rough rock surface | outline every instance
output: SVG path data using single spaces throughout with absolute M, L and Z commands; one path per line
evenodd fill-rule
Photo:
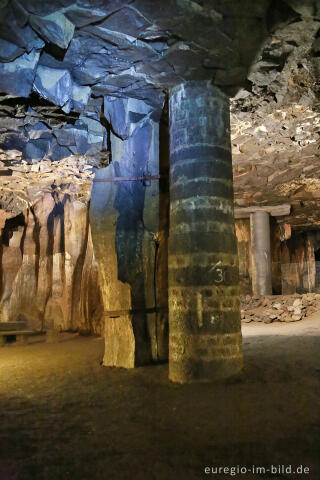
M 29 0 L 3 0 L 0 5 L 0 82 L 2 123 L 9 132 L 3 146 L 21 149 L 26 159 L 39 159 L 49 154 L 50 158 L 57 159 L 67 156 L 67 152 L 94 154 L 106 147 L 106 120 L 110 103 L 119 98 L 144 100 L 156 117 L 160 115 L 166 90 L 187 80 L 212 80 L 214 84 L 229 93 L 234 93 L 249 80 L 260 84 L 266 68 L 265 60 L 256 65 L 255 73 L 248 71 L 262 42 L 272 34 L 275 26 L 295 22 L 303 28 L 302 18 L 307 17 L 312 22 L 320 14 L 317 0 L 309 0 L 302 6 L 295 0 L 268 0 L 235 2 L 231 0 L 210 1 L 168 0 L 157 2 L 150 0 L 88 0 L 55 0 L 48 2 Z M 273 72 L 261 83 L 269 84 L 275 77 Z M 63 120 L 64 126 L 51 126 L 54 119 Z M 280 69 L 286 60 L 287 51 L 281 56 Z M 142 114 L 133 107 L 132 116 Z M 114 103 L 117 113 L 122 109 Z M 116 125 L 111 121 L 113 130 Z
M 165 214 L 166 202 L 159 206 L 159 181 L 152 181 L 147 188 L 142 181 L 113 181 L 121 177 L 133 179 L 147 174 L 153 176 L 159 174 L 159 125 L 147 118 L 142 124 L 129 123 L 129 137 L 123 140 L 112 133 L 111 140 L 112 163 L 103 169 L 97 170 L 90 203 L 90 221 L 95 255 L 99 268 L 99 276 L 105 311 L 105 353 L 103 363 L 107 366 L 119 366 L 129 368 L 154 361 L 167 360 L 168 352 L 167 290 L 163 286 L 162 278 L 167 275 L 167 257 L 165 253 L 167 232 L 163 230 L 161 219 Z
M 231 129 L 232 137 L 235 193 L 235 203 L 239 208 L 251 205 L 273 205 L 291 202 L 292 210 L 290 217 L 283 217 L 281 221 L 292 226 L 301 228 L 311 224 L 320 225 L 319 199 L 320 112 L 319 108 L 320 76 L 319 41 L 320 24 L 318 18 L 307 15 L 305 10 L 305 15 L 299 20 L 277 29 L 269 39 L 265 41 L 248 75 L 248 89 L 239 91 L 232 101 Z
M 317 311 L 320 310 L 320 294 L 314 293 L 309 293 L 301 295 L 296 294 L 292 295 L 256 296 L 252 297 L 248 295 L 241 297 L 241 314 L 242 322 L 248 323 L 253 322 L 262 322 L 266 323 L 281 322 L 292 322 L 299 321 Z
M 0 211 L 4 211 L 2 215 L 13 216 L 18 215 L 27 208 L 33 205 L 46 194 L 54 194 L 77 197 L 77 200 L 83 203 L 88 203 L 90 197 L 92 182 L 94 176 L 93 167 L 98 165 L 95 161 L 90 161 L 87 157 L 75 156 L 62 159 L 59 163 L 44 159 L 40 162 L 34 165 L 30 165 L 26 161 L 21 159 L 21 152 L 15 150 L 5 151 L 0 150 L 0 186 L 1 190 L 0 203 Z
M 49 161 L 43 161 L 34 166 L 19 163 L 18 167 L 11 166 L 13 177 L 0 177 L 2 190 L 0 216 L 1 223 L 0 248 L 0 322 L 25 320 L 28 328 L 39 330 L 46 329 L 67 330 L 101 333 L 103 326 L 103 307 L 99 288 L 97 267 L 94 259 L 88 213 L 88 199 L 91 188 L 92 167 L 87 165 L 83 159 L 69 158 L 54 164 Z M 8 156 L 2 155 L 2 160 L 8 160 Z M 16 154 L 11 151 L 10 159 Z

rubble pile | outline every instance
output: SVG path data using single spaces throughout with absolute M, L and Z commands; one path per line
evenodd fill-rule
M 305 294 L 284 295 L 272 296 L 241 296 L 241 319 L 243 323 L 258 322 L 270 323 L 277 322 L 292 322 L 299 321 L 320 309 L 320 294 L 314 293 L 309 293 Z

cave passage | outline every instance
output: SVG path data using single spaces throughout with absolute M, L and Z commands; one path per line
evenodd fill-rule
M 319 478 L 319 428 L 320 213 L 319 204 L 320 178 L 319 149 L 320 5 L 318 0 L 191 0 L 0 0 L 0 480 L 201 479 L 219 472 L 231 476 L 257 480 L 256 464 L 265 478 L 296 477 L 301 469 L 313 479 Z

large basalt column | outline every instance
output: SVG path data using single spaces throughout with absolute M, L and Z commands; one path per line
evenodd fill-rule
M 130 123 L 128 130 L 128 138 L 122 139 L 111 133 L 112 163 L 104 169 L 97 170 L 91 198 L 90 211 L 90 220 L 94 250 L 98 266 L 104 304 L 105 318 L 105 349 L 103 365 L 130 368 L 167 359 L 167 312 L 158 291 L 159 284 L 158 273 L 163 241 L 159 223 L 159 181 L 150 181 L 149 187 L 140 180 L 145 172 L 152 176 L 159 175 L 159 125 L 149 118 L 144 118 L 138 123 Z M 114 120 L 113 127 L 118 125 Z M 139 103 L 135 107 L 139 109 Z
M 179 382 L 211 381 L 234 376 L 242 369 L 242 344 L 239 303 L 237 252 L 233 212 L 233 188 L 228 99 L 208 82 L 189 81 L 173 88 L 170 93 L 170 173 L 171 181 L 170 202 L 169 274 L 169 376 L 172 381 Z
M 252 289 L 254 295 L 272 295 L 272 283 L 271 260 L 270 229 L 270 214 L 266 211 L 256 211 L 250 215 L 251 238 L 252 260 Z

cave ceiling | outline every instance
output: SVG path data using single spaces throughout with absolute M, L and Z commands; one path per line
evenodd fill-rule
M 253 205 L 273 205 L 290 203 L 292 207 L 290 217 L 278 218 L 282 222 L 289 222 L 293 227 L 302 228 L 313 226 L 320 228 L 320 94 L 320 29 L 319 18 L 305 16 L 276 30 L 262 45 L 254 63 L 249 67 L 248 78 L 252 84 L 250 90 L 241 89 L 231 101 L 231 137 L 234 175 L 235 201 L 236 207 L 245 207 Z
M 311 218 L 320 225 L 320 217 L 313 208 L 319 195 L 319 135 L 320 5 L 317 0 L 256 0 L 197 0 L 53 0 L 47 3 L 40 0 L 0 0 L 0 170 L 10 169 L 13 177 L 1 177 L 1 184 L 9 189 L 15 175 L 24 179 L 24 192 L 35 191 L 28 183 L 36 182 L 36 174 L 50 168 L 50 162 L 64 159 L 74 156 L 73 167 L 86 184 L 88 167 L 103 165 L 108 154 L 108 127 L 123 140 L 128 136 L 127 122 L 139 124 L 148 117 L 158 121 L 163 110 L 166 95 L 170 87 L 187 80 L 210 80 L 231 97 L 231 133 L 233 153 L 236 206 L 242 206 L 293 202 L 298 225 Z M 8 196 L 1 196 L 1 207 L 14 214 L 19 206 Z M 27 193 L 25 202 L 32 201 L 32 194 Z

